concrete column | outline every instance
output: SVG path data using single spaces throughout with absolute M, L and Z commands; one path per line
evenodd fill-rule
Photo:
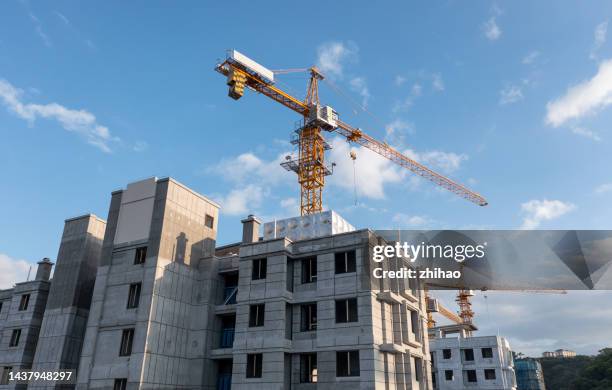
M 258 218 L 253 215 L 250 215 L 246 218 L 241 221 L 243 225 L 243 234 L 242 243 L 254 243 L 259 241 L 259 227 L 261 222 Z
M 38 264 L 35 280 L 40 281 L 49 281 L 52 268 L 54 264 L 54 263 L 50 261 L 50 259 L 45 257 L 40 261 L 36 264 Z

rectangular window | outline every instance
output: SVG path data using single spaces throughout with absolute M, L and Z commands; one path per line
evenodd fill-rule
M 261 259 L 257 259 L 253 260 L 252 265 L 253 266 L 252 271 L 252 280 L 257 280 L 264 279 L 266 278 L 267 270 L 267 261 L 266 257 Z
M 30 298 L 30 294 L 25 294 L 21 296 L 20 303 L 18 309 L 19 311 L 23 311 L 27 310 L 29 303 Z
M 301 261 L 302 265 L 302 283 L 311 283 L 316 282 L 317 278 L 317 259 L 315 256 L 310 258 L 306 258 Z
M 350 299 L 338 300 L 335 302 L 336 306 L 336 323 L 358 322 L 357 303 L 357 298 L 352 298 Z
M 256 305 L 251 305 L 249 313 L 249 327 L 259 327 L 264 326 L 265 314 L 265 304 L 260 304 Z
M 301 331 L 311 331 L 316 330 L 317 326 L 317 303 L 312 303 L 310 304 L 301 304 Z
M 127 306 L 128 309 L 136 308 L 139 306 L 139 302 L 141 289 L 141 283 L 134 283 L 129 285 L 129 290 Z
M 492 348 L 488 347 L 489 348 L 482 348 L 481 350 L 482 358 L 493 358 L 493 352 Z
M 335 253 L 335 274 L 338 274 L 354 272 L 356 271 L 356 254 L 355 250 L 350 250 L 352 251 L 340 252 Z
M 310 353 L 306 354 L 300 354 L 300 383 L 316 383 L 318 379 L 317 366 L 317 357 L 316 353 Z
M 469 370 L 465 371 L 467 379 L 467 381 L 471 383 L 475 383 L 477 382 L 477 378 L 476 371 L 474 370 Z
M 247 354 L 247 367 L 246 378 L 262 378 L 262 372 L 263 354 Z
M 465 349 L 463 350 L 464 354 L 464 360 L 467 361 L 474 361 L 474 353 L 473 349 Z
M 12 367 L 8 366 L 4 366 L 2 371 L 2 375 L 0 379 L 0 385 L 8 385 L 9 383 L 9 376 L 12 370 Z
M 214 217 L 207 214 L 205 216 L 205 226 L 211 229 L 213 229 L 214 225 Z
M 495 369 L 485 369 L 484 371 L 485 379 L 488 380 L 495 380 L 496 378 L 496 374 Z
M 445 370 L 445 380 L 449 381 L 453 381 L 454 377 L 454 373 L 453 370 Z
M 3 302 L 0 302 L 0 313 L 1 313 L 3 305 Z
M 113 390 L 126 390 L 127 388 L 127 378 L 116 378 L 114 382 Z
M 9 346 L 10 347 L 15 347 L 19 345 L 19 342 L 21 334 L 21 329 L 14 329 L 12 332 L 10 341 Z
M 130 329 L 124 329 L 122 333 L 121 343 L 120 348 L 119 356 L 127 356 L 131 355 L 134 335 L 134 329 L 132 328 Z
M 339 377 L 360 376 L 359 351 L 340 351 L 336 353 L 336 376 Z
M 443 359 L 451 359 L 452 355 L 452 353 L 451 349 L 443 349 Z
M 422 377 L 422 359 L 420 358 L 415 357 L 414 359 L 415 373 L 415 380 L 418 382 L 420 382 Z
M 147 252 L 147 248 L 145 245 L 144 247 L 140 247 L 136 248 L 134 260 L 134 264 L 144 264 L 146 259 Z

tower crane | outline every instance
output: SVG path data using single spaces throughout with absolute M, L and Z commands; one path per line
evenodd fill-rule
M 323 136 L 324 131 L 340 135 L 350 142 L 364 147 L 447 190 L 479 206 L 485 206 L 489 204 L 483 196 L 448 178 L 397 151 L 386 143 L 377 140 L 365 133 L 360 129 L 342 121 L 333 107 L 321 105 L 319 98 L 319 82 L 325 78 L 315 65 L 306 69 L 310 76 L 305 98 L 300 100 L 276 86 L 274 78 L 275 73 L 236 50 L 230 50 L 225 60 L 216 66 L 215 70 L 226 77 L 229 88 L 228 95 L 237 101 L 244 95 L 245 87 L 264 95 L 299 114 L 303 119 L 300 128 L 296 130 L 296 136 L 292 141 L 298 148 L 298 159 L 289 158 L 281 164 L 285 169 L 296 172 L 300 186 L 300 211 L 302 216 L 322 212 L 323 192 L 326 176 L 332 174 L 332 167 L 325 164 L 325 151 L 331 148 Z M 458 296 L 461 300 L 462 316 L 471 321 L 471 312 L 469 302 L 465 303 L 468 292 L 460 290 Z M 285 71 L 276 73 L 288 73 Z

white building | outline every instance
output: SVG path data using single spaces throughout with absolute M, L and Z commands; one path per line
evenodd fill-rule
M 516 390 L 516 384 L 512 353 L 508 342 L 505 338 L 498 336 L 466 337 L 476 328 L 464 325 L 450 325 L 430 329 L 430 349 L 432 365 L 432 377 L 435 389 L 443 390 L 472 388 L 479 389 Z

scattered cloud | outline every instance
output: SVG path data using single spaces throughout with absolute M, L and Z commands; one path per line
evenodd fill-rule
M 368 101 L 370 97 L 370 93 L 365 80 L 363 77 L 355 77 L 350 80 L 350 85 L 351 89 L 359 94 L 362 100 L 360 105 L 364 108 L 367 107 Z
M 346 62 L 356 61 L 358 48 L 353 42 L 346 43 L 340 42 L 328 42 L 319 46 L 317 50 L 318 57 L 317 62 L 318 68 L 326 75 L 334 77 L 342 78 L 344 74 L 344 67 Z
M 401 227 L 409 227 L 411 228 L 418 227 L 422 228 L 430 226 L 435 222 L 432 219 L 426 216 L 414 215 L 410 215 L 402 213 L 396 213 L 392 218 L 392 222 L 393 222 Z
M 536 50 L 533 50 L 522 59 L 522 64 L 528 65 L 532 64 L 539 58 L 540 54 L 540 52 Z
M 134 144 L 133 149 L 136 152 L 143 152 L 148 149 L 149 146 L 147 142 L 145 141 L 138 141 Z
M 258 183 L 273 184 L 292 178 L 292 173 L 287 171 L 279 165 L 281 162 L 285 161 L 285 157 L 291 153 L 287 152 L 279 154 L 275 159 L 268 161 L 260 158 L 252 152 L 247 152 L 232 158 L 223 159 L 220 163 L 206 169 L 206 173 L 213 173 L 218 174 L 225 180 L 235 183 L 243 183 L 249 181 L 253 181 Z
M 293 216 L 300 215 L 300 208 L 297 200 L 294 196 L 290 198 L 286 198 L 281 200 L 280 203 L 281 208 L 284 209 L 285 213 L 284 214 L 289 216 Z
M 403 76 L 399 75 L 397 75 L 394 80 L 394 84 L 397 86 L 400 86 L 404 84 L 407 80 L 407 78 Z
M 415 134 L 414 128 L 412 124 L 400 119 L 396 119 L 385 126 L 385 142 L 397 148 L 401 148 L 405 146 L 405 138 L 407 134 Z
M 262 187 L 253 184 L 240 188 L 231 190 L 227 195 L 216 199 L 221 206 L 221 212 L 228 215 L 246 215 L 254 212 L 254 210 L 260 206 L 261 206 L 263 198 L 268 195 L 269 191 Z
M 535 229 L 543 222 L 552 220 L 560 217 L 575 209 L 574 205 L 570 203 L 557 200 L 549 200 L 546 199 L 542 200 L 531 200 L 522 204 L 521 207 L 521 212 L 524 216 L 523 223 L 521 227 L 523 229 Z
M 608 22 L 607 20 L 597 25 L 594 31 L 594 40 L 589 57 L 593 60 L 597 59 L 598 56 L 597 53 L 601 47 L 605 44 L 607 36 Z
M 356 187 L 358 195 L 373 199 L 381 199 L 385 198 L 385 186 L 392 183 L 397 183 L 401 181 L 403 173 L 400 168 L 390 161 L 370 150 L 362 147 L 357 147 L 352 149 L 348 143 L 337 137 L 331 140 L 332 148 L 329 155 L 329 160 L 336 163 L 333 175 L 328 179 L 330 184 L 348 190 L 353 191 Z M 357 158 L 354 162 L 350 157 L 351 150 L 355 151 Z M 357 176 L 354 172 L 358 172 Z
M 598 134 L 591 130 L 581 127 L 576 126 L 571 128 L 571 132 L 577 135 L 585 137 L 597 142 L 601 142 L 601 138 Z
M 67 108 L 57 103 L 42 104 L 26 103 L 21 102 L 23 91 L 16 88 L 4 79 L 0 79 L 0 101 L 7 109 L 26 121 L 31 125 L 39 118 L 56 120 L 66 130 L 78 134 L 86 139 L 88 143 L 107 153 L 111 152 L 110 143 L 120 140 L 112 136 L 108 128 L 99 124 L 95 116 L 91 113 L 85 110 L 76 110 Z
M 422 86 L 418 83 L 414 83 L 410 90 L 410 94 L 406 98 L 401 101 L 396 103 L 392 111 L 396 113 L 405 110 L 409 108 L 413 105 L 415 100 L 422 95 L 422 90 L 423 90 Z
M 500 90 L 500 95 L 499 104 L 502 105 L 512 104 L 521 100 L 524 98 L 522 91 L 522 87 L 518 85 L 509 85 Z
M 594 192 L 597 194 L 603 194 L 607 193 L 612 192 L 612 183 L 606 183 L 596 187 L 596 188 Z
M 470 158 L 465 154 L 458 154 L 451 152 L 445 152 L 436 150 L 419 153 L 413 150 L 409 149 L 403 152 L 407 156 L 418 162 L 438 169 L 447 174 L 452 173 L 460 169 L 462 163 Z
M 499 39 L 502 33 L 502 32 L 496 21 L 496 16 L 493 16 L 485 22 L 482 27 L 483 29 L 484 34 L 487 39 L 491 41 L 495 41 Z
M 32 264 L 25 260 L 13 258 L 0 252 L 0 290 L 3 289 L 12 288 L 15 282 L 25 281 L 27 278 L 28 272 Z M 35 273 L 35 267 L 32 267 Z
M 565 95 L 547 103 L 547 112 L 545 120 L 547 124 L 554 127 L 558 127 L 571 120 L 579 119 L 585 116 L 592 115 L 606 107 L 612 103 L 612 59 L 608 59 L 600 64 L 597 74 L 590 79 L 569 88 Z
M 83 37 L 83 35 L 65 15 L 58 11 L 56 11 L 52 12 L 63 22 L 65 26 L 71 30 L 73 34 L 75 34 L 77 38 L 78 38 L 86 45 L 91 49 L 95 49 L 96 48 L 93 42 L 89 39 Z
M 29 13 L 30 20 L 31 20 L 35 28 L 35 30 L 37 34 L 41 39 L 45 45 L 45 46 L 50 47 L 52 46 L 52 43 L 50 39 L 43 29 L 40 20 L 33 13 Z
M 439 73 L 437 73 L 432 75 L 432 86 L 434 90 L 439 91 L 443 91 L 445 90 L 445 86 L 441 76 Z

